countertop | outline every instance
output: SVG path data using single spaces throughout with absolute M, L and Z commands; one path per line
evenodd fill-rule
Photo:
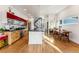
M 24 29 L 20 29 L 8 30 L 4 30 L 4 32 L 8 31 L 11 32 L 15 31 L 22 30 L 26 29 L 27 30 L 25 27 Z

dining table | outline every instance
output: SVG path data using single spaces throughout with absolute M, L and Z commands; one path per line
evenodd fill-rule
M 58 30 L 54 31 L 56 35 L 57 35 L 60 40 L 62 40 L 62 38 L 64 39 L 68 39 L 66 40 L 71 41 L 69 40 L 69 36 L 71 32 L 72 31 L 62 30 Z

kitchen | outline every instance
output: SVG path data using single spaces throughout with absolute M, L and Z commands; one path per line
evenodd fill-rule
M 0 17 L 3 19 L 4 17 L 7 17 L 5 18 L 6 20 L 3 21 L 4 20 L 0 21 L 0 25 L 2 25 L 0 26 L 0 48 L 1 48 L 7 45 L 11 45 L 20 39 L 25 35 L 27 34 L 28 35 L 28 26 L 27 23 L 29 22 L 27 20 L 23 19 L 23 18 L 16 15 L 16 13 L 15 13 L 11 10 L 11 7 L 8 7 L 8 6 L 1 6 L 3 8 L 7 7 L 8 11 L 6 11 L 6 9 L 2 9 L 1 13 L 2 12 L 2 14 L 0 14 L 1 16 Z M 28 39 L 26 40 L 27 42 L 26 44 L 28 44 Z M 4 11 L 6 12 L 4 13 Z M 4 17 L 2 17 L 3 15 Z M 29 37 L 27 36 L 27 38 Z M 5 14 L 5 16 L 4 15 Z
M 79 34 L 78 31 L 79 28 L 78 27 L 79 23 L 78 25 L 78 14 L 79 14 L 78 12 L 79 8 L 78 8 L 79 6 L 73 6 L 57 5 L 44 5 L 46 6 L 42 5 L 9 5 L 11 6 L 5 5 L 1 5 L 0 8 L 1 8 L 0 15 L 0 26 L 1 24 L 0 29 L 0 48 L 1 48 L 0 52 L 25 52 L 23 53 L 28 52 L 54 52 L 52 53 L 61 52 L 79 52 L 79 48 L 78 48 L 74 46 L 78 46 L 79 42 L 78 40 L 79 36 L 76 34 Z M 74 11 L 73 12 L 69 14 L 70 11 Z M 74 49 L 71 48 L 73 47 Z M 64 49 L 67 48 L 69 49 Z M 76 13 L 75 11 L 76 9 Z M 61 11 L 62 10 L 64 11 Z

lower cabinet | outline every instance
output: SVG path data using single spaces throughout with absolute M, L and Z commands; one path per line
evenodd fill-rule
M 11 41 L 12 43 L 19 39 L 20 37 L 20 31 L 19 30 L 17 31 L 11 32 Z
M 0 38 L 0 48 L 4 47 L 4 46 L 8 45 L 8 42 L 7 44 L 8 40 L 7 41 L 8 37 L 9 36 L 3 35 L 1 35 Z
M 17 31 L 8 31 L 3 33 L 6 35 L 8 35 L 8 44 L 10 45 L 16 41 L 20 38 L 20 30 L 15 30 Z
M 4 46 L 4 40 L 0 40 L 0 48 Z
M 8 36 L 8 44 L 10 45 L 16 41 L 22 38 L 21 36 L 21 32 L 22 30 L 23 34 L 22 36 L 26 39 L 28 45 L 28 36 L 29 34 L 27 30 L 25 29 L 21 30 L 19 30 L 11 31 L 5 31 L 4 34 Z

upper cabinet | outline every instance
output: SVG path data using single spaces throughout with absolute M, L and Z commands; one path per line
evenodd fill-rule
M 7 16 L 8 20 L 14 22 L 16 19 L 16 23 L 17 21 L 21 23 L 22 22 L 27 23 L 27 20 L 24 19 L 18 16 L 16 16 L 16 15 L 9 12 L 7 12 Z

